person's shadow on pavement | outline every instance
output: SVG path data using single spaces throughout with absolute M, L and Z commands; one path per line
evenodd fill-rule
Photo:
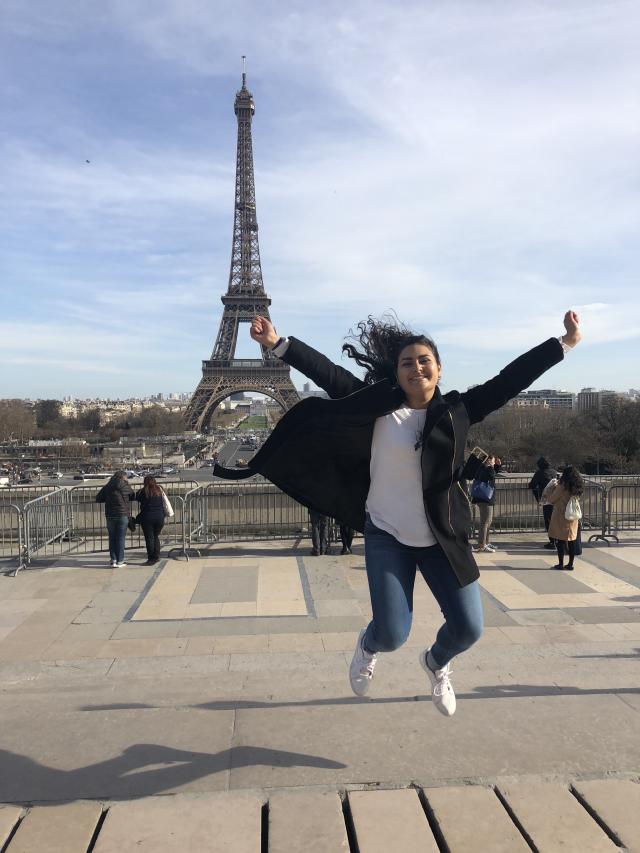
M 305 766 L 332 769 L 344 769 L 346 764 L 314 755 L 249 746 L 240 746 L 213 753 L 192 752 L 154 744 L 134 744 L 115 757 L 73 770 L 63 770 L 42 764 L 26 756 L 0 749 L 0 802 L 55 801 L 94 798 L 112 798 L 123 799 L 148 796 L 175 789 L 192 781 L 223 771 L 246 766 L 261 765 L 279 767 Z

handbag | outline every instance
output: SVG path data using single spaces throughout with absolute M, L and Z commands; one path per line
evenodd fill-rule
M 172 506 L 166 494 L 163 489 L 162 494 L 163 504 L 165 517 L 174 517 L 174 511 Z
M 577 496 L 572 496 L 567 503 L 565 510 L 565 519 L 571 521 L 579 521 L 582 517 L 582 513 L 579 500 Z
M 480 502 L 487 502 L 492 499 L 495 491 L 494 486 L 489 482 L 478 480 L 474 480 L 471 487 L 471 498 Z
M 137 522 L 135 517 L 131 516 L 129 516 L 127 526 L 128 526 L 128 530 L 132 532 L 135 532 Z

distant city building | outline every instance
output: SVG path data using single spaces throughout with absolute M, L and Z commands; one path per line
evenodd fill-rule
M 577 396 L 571 392 L 563 390 L 549 389 L 542 389 L 540 390 L 530 390 L 521 392 L 513 399 L 512 404 L 517 407 L 522 406 L 538 406 L 543 408 L 558 409 L 574 409 Z
M 577 404 L 579 412 L 584 412 L 592 410 L 599 410 L 608 402 L 617 399 L 621 396 L 617 392 L 610 390 L 597 390 L 594 388 L 584 388 L 577 394 Z
M 549 405 L 546 400 L 541 399 L 524 397 L 520 395 L 507 402 L 507 406 L 518 408 L 528 408 L 535 407 L 541 409 L 549 409 Z

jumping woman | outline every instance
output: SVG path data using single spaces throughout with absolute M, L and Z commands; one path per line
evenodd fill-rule
M 259 473 L 304 505 L 364 533 L 366 566 L 373 616 L 371 623 L 360 632 L 350 669 L 352 692 L 363 697 L 370 688 L 378 653 L 394 651 L 407 640 L 412 622 L 414 581 L 419 569 L 439 605 L 445 619 L 432 645 L 420 653 L 420 663 L 430 679 L 435 708 L 449 717 L 457 707 L 449 676 L 451 660 L 479 640 L 484 625 L 477 568 L 468 539 L 471 517 L 468 499 L 460 483 L 468 428 L 507 402 L 563 358 L 580 339 L 578 316 L 570 310 L 564 317 L 565 335 L 550 339 L 516 359 L 492 379 L 463 393 L 452 391 L 442 395 L 438 387 L 443 367 L 434 341 L 397 323 L 370 319 L 359 324 L 353 343 L 344 344 L 343 351 L 366 371 L 362 380 L 294 337 L 280 338 L 270 320 L 257 315 L 251 325 L 250 337 L 326 391 L 331 399 L 305 398 L 285 414 L 245 471 L 214 468 L 215 475 L 237 479 Z

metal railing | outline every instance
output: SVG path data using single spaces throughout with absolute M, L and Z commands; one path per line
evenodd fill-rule
M 627 485 L 615 485 L 608 489 L 606 511 L 606 535 L 618 541 L 618 537 L 614 531 L 635 530 L 640 529 L 640 484 L 629 484 Z
M 492 526 L 493 533 L 524 533 L 544 531 L 544 524 L 541 506 L 536 502 L 528 488 L 528 480 L 518 480 L 514 482 L 514 478 L 496 480 L 495 502 Z M 603 496 L 606 490 L 600 484 L 587 482 L 581 500 L 583 515 L 582 525 L 585 530 L 596 530 L 604 528 L 606 515 L 603 508 Z M 477 529 L 477 512 L 474 507 L 474 529 Z
M 166 519 L 161 535 L 162 544 L 169 547 L 169 554 L 179 553 L 188 559 L 191 549 L 199 554 L 202 546 L 218 543 L 248 540 L 290 540 L 309 537 L 308 510 L 270 483 L 250 480 L 234 484 L 220 482 L 204 485 L 182 481 L 162 484 L 174 508 L 174 515 Z M 108 550 L 108 540 L 103 505 L 94 502 L 98 489 L 93 485 L 58 488 L 20 504 L 0 502 L 0 557 L 17 563 L 16 572 L 36 558 L 55 558 L 70 553 L 89 554 Z M 583 514 L 582 525 L 585 534 L 592 532 L 588 541 L 618 541 L 618 531 L 640 530 L 640 483 L 628 483 L 608 486 L 588 480 L 581 501 Z M 543 516 L 524 479 L 504 478 L 496 481 L 496 499 L 492 528 L 494 533 L 535 533 L 544 531 Z M 127 535 L 127 547 L 143 547 L 145 538 L 139 526 Z M 140 508 L 134 499 L 130 508 L 134 517 Z
M 65 541 L 69 541 L 72 529 L 70 506 L 67 489 L 60 489 L 27 502 L 22 509 L 24 554 L 24 563 L 29 564 L 33 555 L 38 552 L 46 551 L 48 556 L 63 555 L 65 547 Z M 19 566 L 16 572 L 23 566 Z
M 186 495 L 185 547 L 195 548 L 199 545 L 225 541 L 284 539 L 294 539 L 307 535 L 308 521 L 308 510 L 269 482 L 246 482 L 236 485 L 220 483 L 199 487 Z
M 13 485 L 0 487 L 0 503 L 12 503 L 21 507 L 30 501 L 45 494 L 49 494 L 61 488 L 58 484 L 29 484 L 27 485 Z
M 104 504 L 98 504 L 95 500 L 99 488 L 85 484 L 68 488 L 72 519 L 72 543 L 68 549 L 78 553 L 87 553 L 108 551 L 108 537 L 105 519 Z M 161 542 L 165 544 L 183 544 L 184 540 L 183 522 L 184 510 L 184 496 L 198 485 L 195 481 L 174 480 L 161 483 L 174 508 L 174 516 L 166 519 L 161 535 Z M 142 529 L 139 524 L 135 530 L 127 532 L 127 543 L 129 547 L 141 547 L 145 544 Z M 131 503 L 131 514 L 135 517 L 141 508 L 135 498 Z
M 22 567 L 24 555 L 23 530 L 23 519 L 22 508 L 16 504 L 2 503 L 0 507 L 0 561 L 16 562 L 16 570 Z

